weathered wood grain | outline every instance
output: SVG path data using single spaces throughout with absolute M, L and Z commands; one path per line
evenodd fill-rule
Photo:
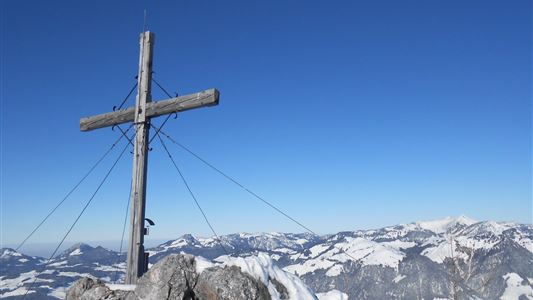
M 146 113 L 146 108 L 151 99 L 152 54 L 155 35 L 149 32 L 143 32 L 140 41 L 141 46 L 140 61 L 138 80 L 138 95 L 136 99 L 135 115 L 134 118 L 136 130 L 134 149 L 131 200 L 131 210 L 130 225 L 129 246 L 127 258 L 127 268 L 125 276 L 125 284 L 136 284 L 138 278 L 144 274 L 148 267 L 145 262 L 144 242 L 144 238 L 146 191 L 149 133 L 150 126 L 148 122 L 149 118 Z
M 149 118 L 155 117 L 171 113 L 184 111 L 202 107 L 218 105 L 219 99 L 219 92 L 215 89 L 211 89 L 200 92 L 170 99 L 146 103 L 146 117 Z M 125 123 L 134 121 L 135 113 L 135 107 L 130 107 L 128 108 L 93 116 L 82 118 L 80 120 L 80 131 L 88 131 L 96 129 Z

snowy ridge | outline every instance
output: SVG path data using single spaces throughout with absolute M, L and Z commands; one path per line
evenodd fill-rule
M 460 216 L 456 218 L 452 217 L 447 217 L 441 220 L 437 220 L 417 222 L 415 224 L 420 228 L 431 231 L 435 233 L 440 234 L 445 233 L 459 226 L 469 226 L 478 222 L 465 216 Z
M 206 258 L 197 260 L 197 268 L 204 269 L 215 264 L 237 265 L 257 278 L 265 278 L 264 273 L 257 271 L 263 267 L 279 281 L 298 277 L 322 299 L 343 299 L 344 295 L 353 299 L 422 298 L 429 299 L 450 297 L 450 278 L 458 276 L 463 281 L 460 288 L 472 298 L 491 298 L 498 299 L 504 295 L 514 295 L 512 291 L 533 289 L 533 225 L 508 222 L 476 221 L 464 216 L 454 218 L 448 217 L 440 220 L 416 222 L 369 230 L 347 231 L 325 236 L 315 236 L 310 234 L 270 233 L 238 233 L 219 237 L 232 257 L 226 256 L 217 239 L 186 235 L 148 250 L 151 264 L 172 253 L 187 253 Z M 99 247 L 77 244 L 55 257 L 37 280 L 35 294 L 61 298 L 67 286 L 82 276 L 91 276 L 111 282 L 120 281 L 123 276 L 125 267 L 125 255 Z M 27 256 L 12 249 L 0 249 L 0 298 L 24 293 L 44 263 L 44 258 Z M 458 274 L 452 275 L 457 269 L 451 268 L 451 261 L 457 261 Z M 294 286 L 294 291 L 302 287 Z
M 10 257 L 19 256 L 19 257 L 23 255 L 22 254 L 14 250 L 9 248 L 5 248 L 4 250 L 3 248 L 2 254 L 0 256 L 1 259 L 6 259 Z
M 302 275 L 313 272 L 320 269 L 327 269 L 326 276 L 338 276 L 343 269 L 342 264 L 348 261 L 360 262 L 364 265 L 380 265 L 397 269 L 399 263 L 405 255 L 396 248 L 384 243 L 382 244 L 362 238 L 354 238 L 348 237 L 342 242 L 336 243 L 332 248 L 324 245 L 317 245 L 310 249 L 311 253 L 316 254 L 302 264 L 296 264 L 285 267 L 287 271 L 295 274 Z M 320 250 L 330 249 L 322 252 Z

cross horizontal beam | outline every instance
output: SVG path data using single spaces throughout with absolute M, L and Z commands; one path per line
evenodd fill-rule
M 146 103 L 146 117 L 150 118 L 173 113 L 189 110 L 206 106 L 213 106 L 218 105 L 219 97 L 219 92 L 215 89 L 210 89 L 201 92 L 164 100 Z M 119 110 L 112 112 L 97 115 L 83 118 L 80 119 L 80 131 L 87 131 L 121 124 L 134 121 L 135 113 L 135 107 L 130 107 L 128 108 Z

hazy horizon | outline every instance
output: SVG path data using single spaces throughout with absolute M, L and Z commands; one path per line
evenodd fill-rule
M 57 247 L 57 242 L 49 242 L 47 243 L 27 243 L 18 251 L 25 254 L 34 256 L 49 257 L 50 253 Z M 83 243 L 94 247 L 99 246 L 116 251 L 120 251 L 120 240 L 114 240 L 70 241 L 66 240 L 58 252 L 59 253 L 78 243 Z M 145 247 L 148 248 L 154 247 L 169 241 L 177 239 L 183 235 L 180 236 L 163 238 L 151 238 L 148 235 L 145 239 Z M 450 218 L 454 219 L 462 217 L 470 218 L 469 216 L 463 215 L 458 216 L 448 216 L 444 218 L 429 220 L 413 220 L 412 222 L 402 223 L 405 224 L 416 222 L 435 221 Z M 0 244 L 0 248 L 10 248 L 15 249 L 19 244 Z M 486 221 L 521 223 L 511 220 L 474 220 L 479 222 Z M 355 229 L 348 229 L 339 231 L 339 232 L 346 231 L 368 230 L 377 229 L 379 228 L 359 228 Z M 128 240 L 124 240 L 121 252 L 126 252 Z M 196 237 L 207 238 L 212 238 L 212 235 L 207 235 L 205 236 L 192 234 Z M 242 233 L 251 233 L 249 232 L 236 232 L 225 234 L 223 235 Z M 285 233 L 292 233 L 299 234 L 305 232 L 282 232 Z M 323 233 L 324 235 L 331 234 L 335 234 L 338 232 L 330 232 L 328 233 Z M 389 224 L 382 227 L 398 225 L 400 224 Z M 267 232 L 252 232 L 255 233 L 269 233 Z M 522 223 L 525 224 L 532 224 L 531 223 Z

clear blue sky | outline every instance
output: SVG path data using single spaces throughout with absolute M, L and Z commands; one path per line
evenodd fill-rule
M 168 133 L 320 234 L 465 214 L 476 219 L 506 220 L 531 223 L 532 215 L 532 5 L 530 0 L 502 1 L 47 1 L 8 1 L 1 1 L 2 10 L 1 219 L 2 244 L 19 243 L 119 135 L 108 128 L 89 132 L 79 132 L 79 117 L 110 111 L 129 92 L 138 68 L 138 35 L 142 31 L 144 7 L 148 9 L 148 28 L 156 34 L 154 65 L 156 79 L 170 91 L 184 94 L 215 87 L 221 91 L 220 106 L 185 112 L 165 126 Z M 170 147 L 218 233 L 269 231 L 302 232 L 299 228 L 178 149 Z M 185 233 L 211 235 L 159 144 L 155 142 L 150 156 L 147 213 L 157 224 L 149 238 L 173 238 Z M 67 241 L 120 240 L 120 235 L 131 175 L 131 155 L 127 153 Z M 30 242 L 58 242 L 116 156 L 116 150 Z M 155 87 L 153 99 L 166 98 Z

